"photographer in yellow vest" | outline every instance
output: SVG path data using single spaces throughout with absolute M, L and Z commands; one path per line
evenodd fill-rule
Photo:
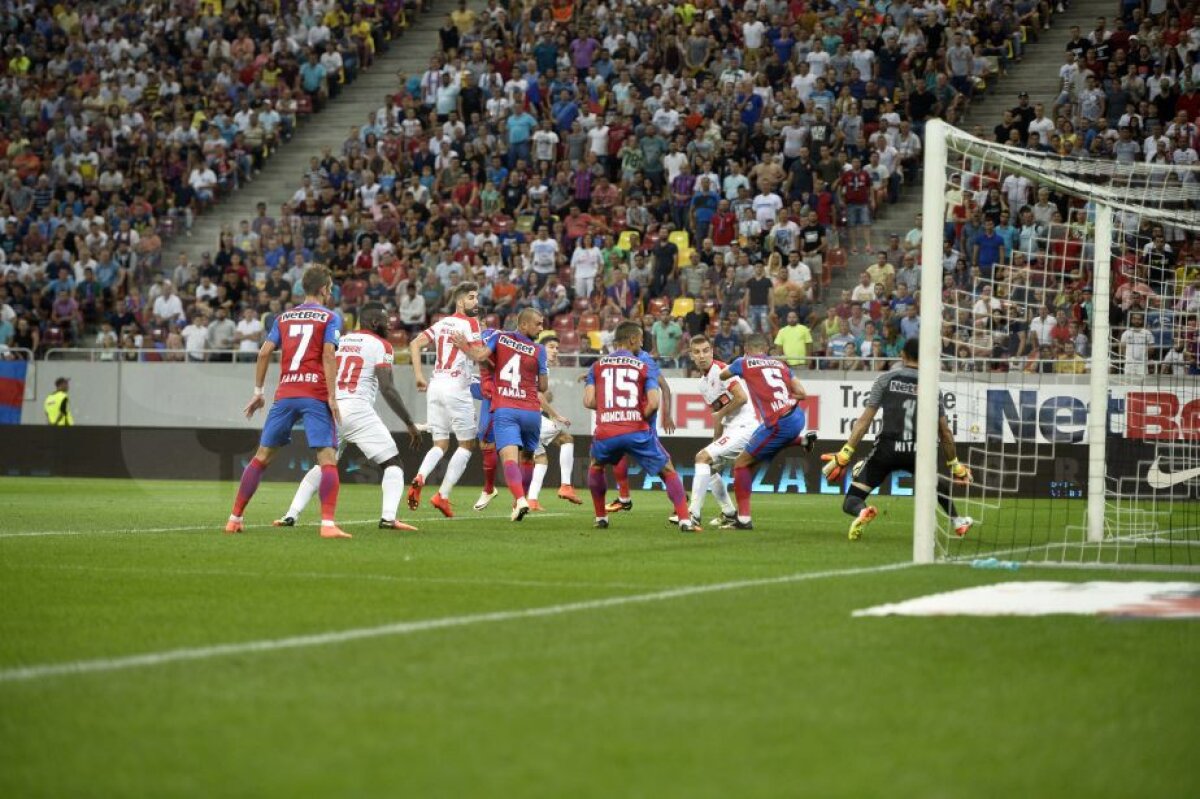
M 63 376 L 55 380 L 56 390 L 44 400 L 44 408 L 48 423 L 55 426 L 74 426 L 73 418 L 69 409 L 69 380 Z

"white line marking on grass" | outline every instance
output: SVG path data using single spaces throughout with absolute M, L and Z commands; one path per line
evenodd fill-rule
M 211 530 L 223 532 L 224 520 L 212 523 L 208 522 L 187 526 L 147 528 L 51 530 L 8 532 L 0 533 L 0 539 L 61 536 L 79 536 L 88 535 L 162 533 Z M 404 521 L 418 525 L 434 522 L 454 522 L 487 520 L 500 521 L 503 516 L 462 515 L 451 517 L 438 517 L 421 518 L 415 521 L 410 517 L 406 517 Z M 570 515 L 562 512 L 539 512 L 531 518 L 548 518 Z M 377 518 L 347 521 L 340 524 L 357 525 L 378 522 Z M 273 528 L 271 524 L 261 524 L 245 525 L 247 530 Z M 297 526 L 301 529 L 309 527 L 316 529 L 316 525 L 306 523 Z
M 908 569 L 916 564 L 907 561 L 877 566 L 799 573 L 777 577 L 678 587 L 655 592 L 620 596 L 540 607 L 428 619 L 290 637 L 167 650 L 115 658 L 106 658 L 36 665 L 0 670 L 0 683 L 27 681 L 50 677 L 110 672 L 238 655 L 327 646 L 361 640 L 408 635 L 428 631 L 526 619 L 542 618 L 630 605 L 654 603 L 693 596 L 838 577 L 880 573 Z
M 263 572 L 217 569 L 150 569 L 134 567 L 111 567 L 82 564 L 37 564 L 21 567 L 30 570 L 73 571 L 161 576 L 196 576 L 241 577 L 256 579 L 285 579 L 371 581 L 424 584 L 487 585 L 522 587 L 573 588 L 603 588 L 644 590 L 654 587 L 646 584 L 615 582 L 589 582 L 507 579 L 435 577 L 410 576 L 402 575 L 311 572 Z

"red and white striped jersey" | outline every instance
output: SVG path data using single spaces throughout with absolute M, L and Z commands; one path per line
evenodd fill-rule
M 456 331 L 462 333 L 469 342 L 481 342 L 481 328 L 478 319 L 455 313 L 441 319 L 423 331 L 435 349 L 435 363 L 430 383 L 442 383 L 447 387 L 469 391 L 473 373 L 470 359 L 454 345 L 452 337 Z
M 391 343 L 368 331 L 360 330 L 342 336 L 337 352 L 336 398 L 340 402 L 351 400 L 373 405 L 377 395 L 379 382 L 376 373 L 377 369 L 390 369 L 394 361 L 393 350 Z

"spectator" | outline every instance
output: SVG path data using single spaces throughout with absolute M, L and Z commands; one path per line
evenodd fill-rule
M 652 323 L 651 332 L 655 346 L 655 354 L 661 368 L 675 368 L 683 334 L 683 330 L 676 320 L 671 317 L 668 308 L 660 311 L 658 319 Z
M 253 307 L 247 307 L 243 310 L 242 317 L 237 324 L 234 339 L 237 344 L 238 354 L 238 360 L 246 362 L 254 360 L 265 336 L 263 325 Z
M 813 339 L 810 329 L 801 323 L 799 314 L 795 311 L 789 311 L 786 318 L 786 324 L 780 328 L 774 339 L 774 344 L 790 367 L 805 369 L 809 367 L 809 351 L 813 344 Z

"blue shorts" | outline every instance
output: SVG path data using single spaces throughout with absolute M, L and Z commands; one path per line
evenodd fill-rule
M 657 475 L 661 473 L 671 459 L 661 444 L 657 436 L 649 431 L 640 431 L 603 439 L 594 439 L 591 445 L 591 457 L 599 465 L 616 464 L 621 458 L 627 455 L 632 456 L 648 474 Z
M 492 412 L 492 429 L 497 450 L 510 446 L 516 446 L 522 450 L 531 454 L 535 452 L 538 446 L 542 417 L 540 411 L 509 408 L 498 408 Z
M 494 413 L 489 399 L 483 398 L 480 407 L 477 435 L 478 440 L 482 443 L 490 444 L 495 443 L 494 420 Z
M 792 445 L 804 433 L 806 420 L 805 413 L 797 408 L 771 426 L 761 425 L 757 428 L 750 438 L 745 451 L 760 462 L 769 461 L 780 451 Z
M 270 409 L 262 431 L 260 442 L 263 447 L 278 448 L 287 445 L 291 439 L 291 430 L 302 417 L 308 446 L 312 448 L 336 448 L 338 444 L 337 429 L 327 402 L 311 398 L 286 398 L 275 401 Z

